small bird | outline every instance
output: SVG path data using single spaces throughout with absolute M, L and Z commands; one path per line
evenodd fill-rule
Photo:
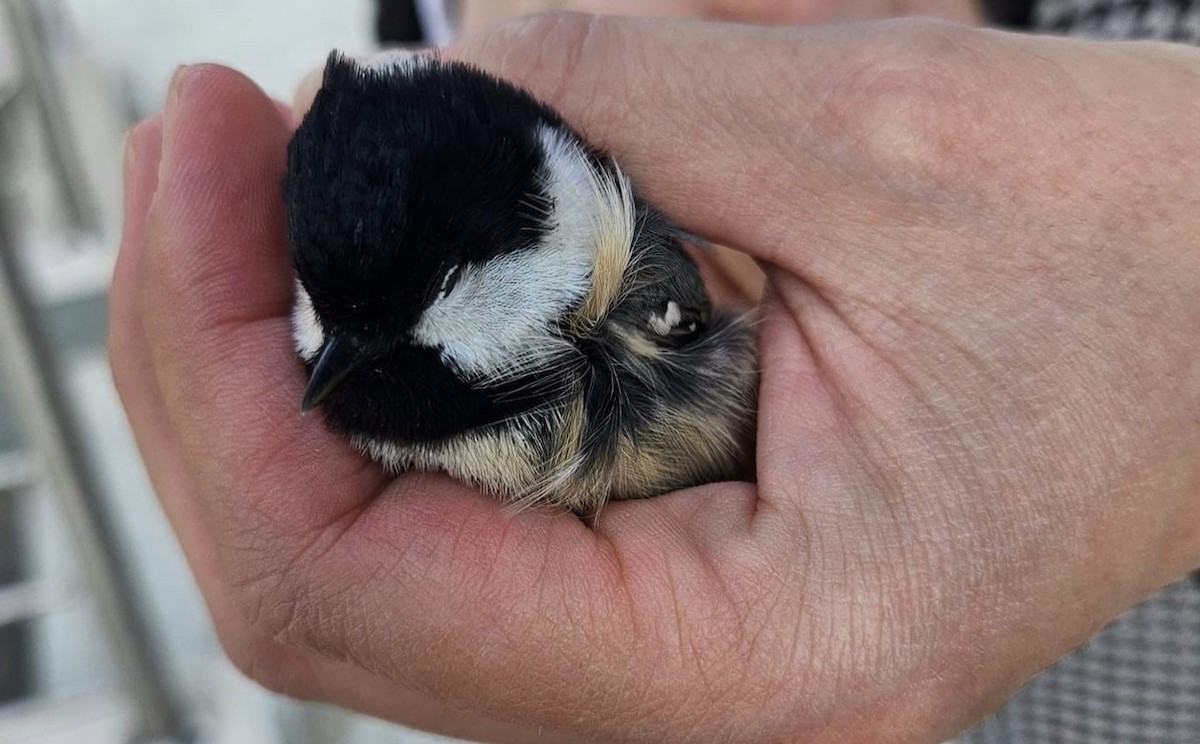
M 428 56 L 400 55 L 365 63 L 334 52 L 327 61 L 320 90 L 289 145 L 284 191 L 291 256 L 297 279 L 293 321 L 295 346 L 310 375 L 301 410 L 322 406 L 327 423 L 391 472 L 435 468 L 521 505 L 550 504 L 593 515 L 606 500 L 645 497 L 692 485 L 738 477 L 749 463 L 753 433 L 757 377 L 753 333 L 744 313 L 712 307 L 695 263 L 684 248 L 691 236 L 637 195 L 614 159 L 586 143 L 559 115 L 528 93 L 472 66 Z

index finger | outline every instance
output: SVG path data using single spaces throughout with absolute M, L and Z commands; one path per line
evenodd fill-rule
M 693 252 L 693 257 L 697 259 L 709 288 L 716 300 L 722 302 L 731 300 L 757 303 L 761 297 L 764 281 L 762 270 L 746 254 L 726 248 L 720 245 L 714 245 L 711 250 L 698 250 Z M 323 66 L 311 70 L 302 80 L 294 92 L 291 119 L 298 126 L 310 108 L 322 85 Z M 357 56 L 366 63 L 376 65 L 383 59 L 395 57 L 405 57 L 417 54 L 439 54 L 438 50 L 429 49 L 425 50 L 395 49 L 377 53 Z M 470 60 L 469 55 L 463 60 L 477 63 L 503 77 L 505 70 L 492 69 L 491 60 L 483 61 Z M 447 55 L 453 57 L 458 53 L 458 47 L 444 50 Z M 618 156 L 624 165 L 624 154 L 619 152 Z
M 305 375 L 292 349 L 289 315 L 294 287 L 287 257 L 280 183 L 290 128 L 273 102 L 246 78 L 213 65 L 184 68 L 174 80 L 164 115 L 163 155 L 159 186 L 147 220 L 145 302 L 147 333 L 168 412 L 193 469 L 221 469 L 197 473 L 199 481 L 223 483 L 228 472 L 244 474 L 237 492 L 216 494 L 215 515 L 258 513 L 282 533 L 306 533 L 315 524 L 327 524 L 354 510 L 384 483 L 384 475 L 316 422 L 295 415 Z M 253 478 L 292 484 L 288 490 L 254 488 Z M 271 504 L 240 503 L 268 490 Z M 297 451 L 314 453 L 310 458 L 293 457 Z

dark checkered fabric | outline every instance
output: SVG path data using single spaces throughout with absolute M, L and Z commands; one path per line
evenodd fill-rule
M 1094 38 L 1125 39 L 1150 39 L 1200 43 L 1200 0 L 1042 0 L 1034 8 L 1033 24 L 1036 29 L 1055 33 Z
M 960 744 L 1200 744 L 1200 584 L 1189 576 L 1119 618 L 1089 642 L 1033 680 L 996 715 L 979 728 L 958 740 Z

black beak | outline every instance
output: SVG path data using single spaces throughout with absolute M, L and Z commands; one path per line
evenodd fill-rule
M 305 413 L 317 406 L 330 394 L 359 363 L 361 359 L 355 346 L 349 339 L 341 336 L 333 336 L 327 340 L 317 359 L 302 401 L 301 412 Z

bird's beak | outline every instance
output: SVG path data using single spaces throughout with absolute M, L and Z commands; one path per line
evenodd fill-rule
M 326 341 L 317 359 L 302 401 L 301 412 L 305 413 L 317 406 L 329 395 L 361 361 L 361 357 L 354 345 L 350 340 L 342 336 L 332 336 Z

